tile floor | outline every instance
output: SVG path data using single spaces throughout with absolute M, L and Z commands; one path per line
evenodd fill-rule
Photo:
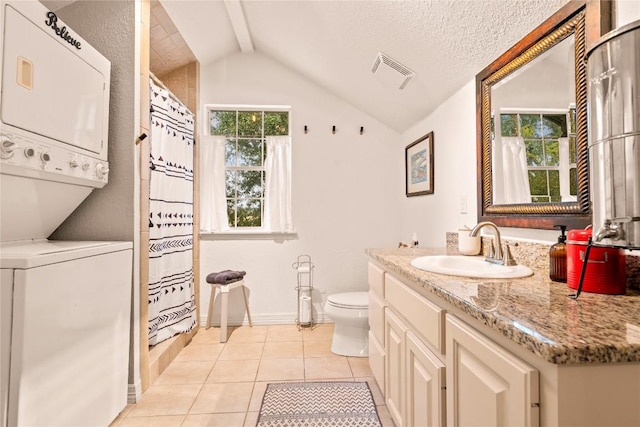
M 247 326 L 238 327 L 231 331 L 227 344 L 219 344 L 219 328 L 200 329 L 189 345 L 185 347 L 142 397 L 139 403 L 128 405 L 120 416 L 112 423 L 111 427 L 148 426 L 219 426 L 230 427 L 255 426 L 266 384 L 270 382 L 331 380 L 356 381 L 368 381 L 383 427 L 393 426 L 389 413 L 368 365 L 368 359 L 338 356 L 330 352 L 333 324 L 321 324 L 311 329 L 298 330 L 295 325 Z

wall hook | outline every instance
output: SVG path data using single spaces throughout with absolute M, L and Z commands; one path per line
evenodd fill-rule
M 135 144 L 137 145 L 143 141 L 143 140 L 147 138 L 147 137 L 146 133 L 143 133 L 136 139 Z
M 360 135 L 363 135 L 364 129 L 364 128 L 362 125 L 360 128 Z
M 306 124 L 304 127 L 304 133 L 307 134 L 308 132 L 308 127 Z
M 335 134 L 336 132 L 336 127 L 334 124 L 332 128 L 332 133 Z

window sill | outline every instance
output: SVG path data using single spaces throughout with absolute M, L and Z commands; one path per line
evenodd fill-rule
M 281 232 L 274 232 L 262 230 L 255 230 L 245 229 L 243 230 L 230 230 L 222 232 L 216 232 L 200 231 L 200 239 L 203 240 L 272 240 L 276 241 L 293 240 L 297 239 L 297 231 Z

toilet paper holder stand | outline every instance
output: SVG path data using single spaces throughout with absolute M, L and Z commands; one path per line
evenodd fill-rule
M 313 311 L 313 303 L 312 299 L 313 287 L 313 271 L 315 267 L 309 255 L 298 255 L 296 262 L 292 263 L 292 268 L 297 272 L 297 284 L 295 288 L 297 292 L 297 311 L 296 324 L 299 330 L 308 327 L 313 327 L 315 323 L 315 317 Z

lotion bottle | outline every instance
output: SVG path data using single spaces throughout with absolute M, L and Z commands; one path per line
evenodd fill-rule
M 549 274 L 552 281 L 567 283 L 567 264 L 566 237 L 565 233 L 566 229 L 566 225 L 557 225 L 554 227 L 559 227 L 561 230 L 561 234 L 558 238 L 558 241 L 550 247 L 549 254 L 550 265 L 549 266 Z

